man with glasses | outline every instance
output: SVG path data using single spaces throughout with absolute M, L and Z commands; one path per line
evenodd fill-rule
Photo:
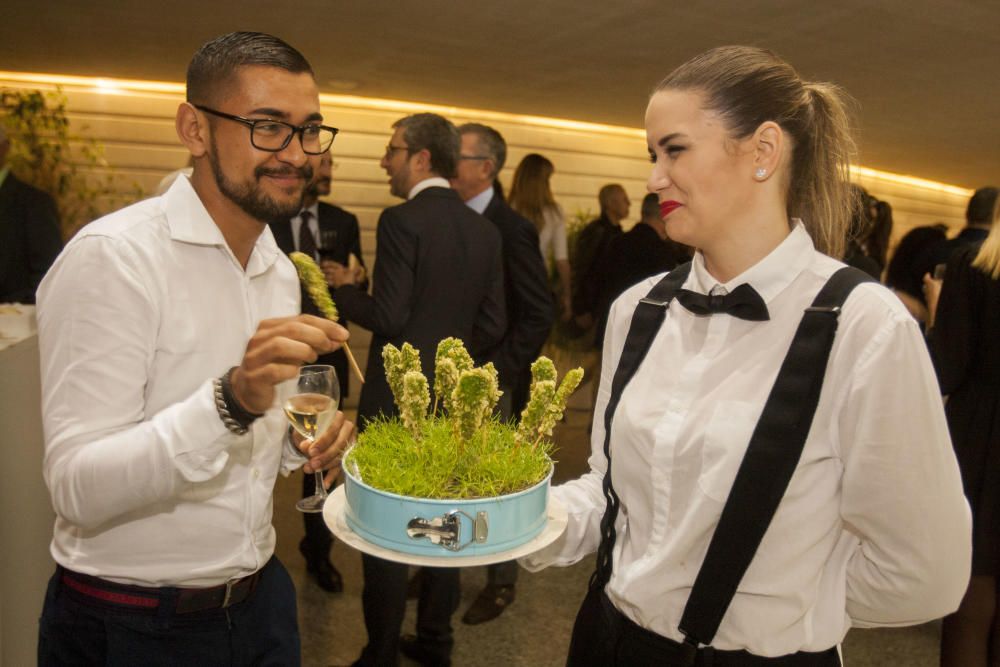
M 530 366 L 540 353 L 554 321 L 554 306 L 535 226 L 508 206 L 496 179 L 506 160 L 506 144 L 499 132 L 487 125 L 468 123 L 458 127 L 461 138 L 461 150 L 456 177 L 452 179 L 452 185 L 468 206 L 491 221 L 501 234 L 508 324 L 504 337 L 490 355 L 497 369 L 503 394 L 498 407 L 501 418 L 508 420 L 518 417 L 526 402 L 530 381 Z M 498 617 L 514 599 L 518 565 L 512 561 L 488 566 L 488 583 L 462 617 L 462 622 L 473 626 Z
M 388 176 L 391 193 L 407 201 L 383 211 L 378 222 L 371 296 L 354 286 L 346 269 L 333 272 L 334 298 L 345 317 L 373 332 L 365 383 L 361 391 L 358 415 L 360 428 L 380 414 L 398 414 L 386 377 L 381 352 L 387 342 L 399 347 L 406 341 L 421 351 L 422 371 L 433 387 L 434 360 L 437 344 L 446 337 L 461 338 L 477 362 L 485 361 L 486 353 L 503 337 L 506 327 L 500 235 L 492 224 L 466 206 L 446 180 L 454 176 L 459 150 L 459 135 L 454 125 L 439 115 L 424 113 L 399 119 L 381 162 Z M 363 555 L 364 583 L 363 604 L 368 643 L 356 665 L 382 666 L 398 664 L 399 634 L 404 615 L 407 584 L 407 566 Z M 422 664 L 448 665 L 453 642 L 450 618 L 458 604 L 458 571 L 452 568 L 427 568 L 418 608 L 417 632 Z
M 275 556 L 271 509 L 275 476 L 304 464 L 306 471 L 334 469 L 354 429 L 339 413 L 327 433 L 296 448 L 286 439 L 287 425 L 279 405 L 300 365 L 335 349 L 348 335 L 338 324 L 300 313 L 299 286 L 293 265 L 277 248 L 266 222 L 295 215 L 321 154 L 328 150 L 337 130 L 323 125 L 313 73 L 302 55 L 280 39 L 258 33 L 231 33 L 204 44 L 189 63 L 187 97 L 175 115 L 178 135 L 193 157 L 193 175 L 179 178 L 163 196 L 146 200 L 88 225 L 72 240 L 40 286 L 38 304 L 46 456 L 44 471 L 57 517 L 51 551 L 59 566 L 50 582 L 40 623 L 39 664 L 175 665 L 300 664 L 294 586 Z
M 354 282 L 363 290 L 367 290 L 368 283 L 360 242 L 358 218 L 339 206 L 318 200 L 331 194 L 333 163 L 329 150 L 322 155 L 313 180 L 307 189 L 300 212 L 290 220 L 271 223 L 271 229 L 278 247 L 285 253 L 302 252 L 313 257 L 328 273 L 335 265 L 350 267 Z M 306 560 L 308 574 L 321 589 L 331 593 L 338 593 L 343 591 L 342 576 L 329 559 L 333 539 L 321 513 L 302 512 L 305 534 L 299 544 L 299 551 Z M 335 368 L 340 387 L 341 403 L 348 395 L 350 380 L 347 357 L 342 348 L 317 358 L 316 363 L 330 365 Z M 302 286 L 302 312 L 316 315 L 322 315 Z M 303 479 L 303 499 L 316 493 L 315 475 L 304 474 Z M 342 318 L 337 322 L 347 328 L 348 321 Z

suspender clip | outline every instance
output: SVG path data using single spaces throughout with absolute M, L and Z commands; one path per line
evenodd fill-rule
M 812 312 L 816 312 L 832 314 L 837 315 L 841 312 L 841 306 L 825 307 L 820 307 L 812 306 L 806 308 L 805 311 L 807 313 Z
M 661 301 L 649 298 L 650 297 L 645 297 L 640 299 L 639 303 L 649 305 L 656 307 L 661 307 L 665 308 L 669 306 L 670 301 Z

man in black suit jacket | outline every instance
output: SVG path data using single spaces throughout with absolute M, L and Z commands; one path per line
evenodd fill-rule
M 518 416 L 525 405 L 530 384 L 530 366 L 541 351 L 554 321 L 554 306 L 535 226 L 508 206 L 504 200 L 496 179 L 506 160 L 506 142 L 495 129 L 481 124 L 470 123 L 460 126 L 461 146 L 457 175 L 451 184 L 468 206 L 494 223 L 501 235 L 508 325 L 503 338 L 490 356 L 497 369 L 503 393 L 499 407 L 501 418 L 508 419 Z M 473 626 L 496 618 L 514 599 L 518 565 L 513 561 L 488 567 L 488 582 L 461 620 Z
M 332 158 L 327 151 L 322 156 L 313 182 L 306 192 L 300 213 L 292 220 L 270 223 L 278 247 L 287 254 L 298 251 L 311 255 L 331 272 L 333 264 L 349 267 L 353 281 L 363 290 L 368 288 L 361 248 L 359 226 L 356 216 L 337 206 L 318 201 L 318 197 L 330 195 L 332 176 Z M 321 588 L 334 594 L 343 590 L 342 576 L 329 559 L 333 538 L 320 513 L 303 513 L 305 534 L 298 548 L 307 561 L 307 571 Z M 341 348 L 331 353 L 320 356 L 314 363 L 332 365 L 335 369 L 341 388 L 341 401 L 348 395 L 349 371 L 346 355 Z M 303 287 L 302 294 L 302 313 L 323 316 Z M 315 494 L 315 475 L 303 474 L 303 498 Z M 342 317 L 338 322 L 345 328 L 349 323 Z
M 339 269 L 333 273 L 334 299 L 345 316 L 373 332 L 365 383 L 361 391 L 358 420 L 361 429 L 379 414 L 394 415 L 398 412 L 385 376 L 381 350 L 388 342 L 398 347 L 407 341 L 420 351 L 422 370 L 433 387 L 434 354 L 441 339 L 453 336 L 463 340 L 475 360 L 481 362 L 504 335 L 506 328 L 500 234 L 493 224 L 467 207 L 445 179 L 454 175 L 460 140 L 455 126 L 438 115 L 425 113 L 399 119 L 381 162 L 388 175 L 391 193 L 408 201 L 383 211 L 378 222 L 372 296 L 352 285 L 346 270 Z M 407 585 L 407 566 L 363 555 L 365 586 L 362 600 L 369 641 L 356 665 L 397 665 Z M 458 571 L 453 568 L 427 568 L 418 611 L 417 629 L 419 641 L 409 640 L 406 646 L 419 648 L 423 664 L 449 664 L 453 641 L 450 617 L 458 605 Z
M 0 302 L 35 303 L 35 292 L 42 278 L 62 248 L 62 244 L 57 209 L 54 201 L 50 195 L 19 180 L 11 173 L 5 163 L 10 144 L 2 125 L 0 125 Z

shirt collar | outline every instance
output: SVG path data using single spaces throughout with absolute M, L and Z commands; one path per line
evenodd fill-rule
M 425 179 L 414 186 L 407 195 L 407 199 L 411 200 L 418 194 L 424 190 L 433 187 L 441 187 L 450 188 L 450 184 L 448 180 L 442 177 L 435 176 Z
M 742 273 L 726 283 L 721 284 L 706 270 L 703 254 L 699 250 L 693 259 L 691 273 L 686 283 L 687 288 L 702 294 L 710 294 L 719 285 L 724 293 L 728 293 L 743 283 L 748 283 L 757 291 L 765 303 L 770 303 L 772 299 L 782 292 L 811 262 L 815 252 L 814 243 L 798 218 L 792 220 L 794 226 L 788 236 L 764 258 Z
M 302 212 L 307 211 L 311 214 L 313 220 L 318 220 L 318 200 L 310 206 L 302 208 L 297 216 L 301 221 Z
M 494 188 L 490 186 L 482 192 L 476 195 L 465 202 L 469 207 L 479 214 L 483 214 L 486 209 L 492 200 L 494 195 Z
M 198 245 L 219 246 L 224 248 L 231 254 L 220 229 L 210 215 L 191 184 L 188 176 L 182 174 L 174 182 L 162 198 L 171 240 Z M 252 277 L 264 272 L 278 260 L 280 252 L 268 225 L 264 225 L 264 229 L 257 239 L 246 268 L 246 274 Z

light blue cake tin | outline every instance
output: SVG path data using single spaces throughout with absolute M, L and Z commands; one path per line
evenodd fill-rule
M 545 479 L 529 489 L 500 497 L 453 500 L 425 499 L 403 496 L 376 489 L 362 482 L 349 465 L 344 467 L 346 502 L 345 520 L 348 526 L 361 538 L 380 547 L 408 554 L 446 558 L 492 554 L 513 549 L 537 537 L 546 526 L 546 512 L 552 467 Z

